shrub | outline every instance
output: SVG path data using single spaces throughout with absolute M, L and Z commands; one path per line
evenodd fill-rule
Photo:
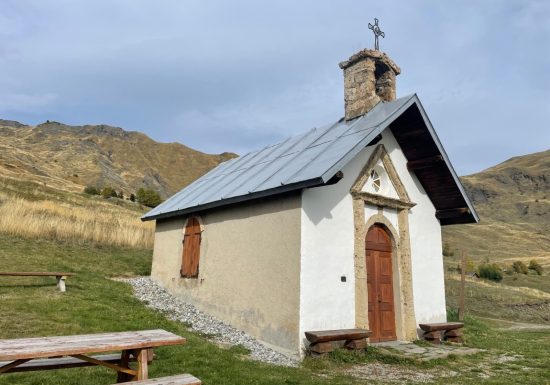
M 135 194 L 131 193 L 129 197 L 129 200 L 133 202 L 135 202 L 136 199 Z
M 84 193 L 91 195 L 100 195 L 100 191 L 97 187 L 93 186 L 86 186 L 84 189 Z
M 443 246 L 443 255 L 446 256 L 452 256 L 454 255 L 454 251 L 451 248 L 450 244 L 447 242 L 445 242 Z
M 519 274 L 528 274 L 528 267 L 523 262 L 518 260 L 513 263 L 512 267 L 515 272 Z
M 465 261 L 466 267 L 466 269 L 465 274 L 470 273 L 475 271 L 475 267 L 474 263 L 470 257 L 466 256 Z M 460 260 L 457 264 L 457 265 L 456 269 L 458 273 L 462 273 L 462 263 Z
M 538 274 L 536 275 L 542 275 L 543 273 L 543 267 L 535 260 L 531 260 L 529 264 L 528 269 L 533 270 Z
M 106 199 L 113 197 L 117 197 L 117 194 L 113 187 L 106 186 L 108 187 L 104 187 L 101 192 L 102 197 Z
M 492 280 L 496 282 L 500 282 L 503 278 L 502 270 L 501 269 L 498 265 L 494 264 L 487 263 L 483 263 L 478 266 L 479 276 L 482 278 Z
M 120 199 L 124 199 L 124 195 L 123 191 L 119 191 L 117 194 L 117 197 Z
M 159 194 L 155 191 L 151 189 L 146 189 L 140 188 L 137 193 L 136 198 L 136 199 L 139 203 L 152 208 L 158 206 L 162 201 Z

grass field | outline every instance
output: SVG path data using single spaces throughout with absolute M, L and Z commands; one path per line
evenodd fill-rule
M 468 279 L 465 287 L 466 309 L 468 313 L 481 317 L 494 318 L 513 321 L 546 324 L 550 325 L 550 291 L 532 288 L 538 284 L 542 287 L 547 287 L 548 276 L 526 276 L 520 274 L 512 276 L 508 276 L 500 283 L 479 279 Z M 458 274 L 446 273 L 446 289 L 447 307 L 454 309 L 458 308 L 460 278 Z M 524 281 L 525 285 L 519 283 Z M 514 278 L 519 279 L 514 282 Z
M 70 270 L 78 274 L 67 281 L 67 293 L 58 293 L 53 278 L 13 277 L 2 277 L 0 281 L 0 300 L 2 311 L 0 318 L 0 338 L 8 338 L 161 328 L 180 334 L 188 339 L 188 345 L 160 348 L 150 370 L 151 377 L 189 372 L 202 379 L 205 384 L 366 384 L 388 383 L 383 375 L 375 379 L 367 379 L 356 374 L 364 367 L 370 373 L 381 368 L 399 374 L 421 372 L 432 375 L 431 384 L 545 384 L 550 377 L 550 333 L 546 330 L 499 330 L 500 324 L 488 324 L 472 317 L 467 320 L 466 337 L 468 345 L 489 350 L 472 357 L 455 357 L 428 363 L 422 363 L 382 354 L 372 348 L 365 354 L 339 353 L 325 359 L 306 359 L 301 368 L 285 368 L 250 361 L 244 349 L 236 347 L 230 349 L 217 346 L 207 337 L 190 332 L 184 325 L 167 320 L 160 314 L 148 309 L 134 298 L 128 285 L 108 278 L 114 276 L 148 275 L 152 253 L 147 249 L 126 248 L 42 239 L 31 239 L 4 234 L 0 236 L 0 264 L 4 270 Z M 0 376 L 0 385 L 55 385 L 97 385 L 114 383 L 115 375 L 108 370 L 100 368 L 77 369 L 4 375 Z M 408 383 L 406 374 L 399 383 Z M 447 373 L 452 377 L 443 377 L 440 373 Z
M 120 246 L 140 248 L 152 248 L 154 236 L 154 224 L 150 222 L 143 223 L 138 219 L 145 211 L 138 205 L 115 198 L 111 203 L 97 196 L 66 192 L 51 188 L 32 182 L 24 182 L 13 179 L 0 177 L 0 233 L 15 235 L 30 238 L 37 238 Z

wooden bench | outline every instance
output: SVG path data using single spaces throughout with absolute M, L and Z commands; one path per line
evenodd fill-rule
M 179 375 L 139 381 L 128 382 L 122 384 L 143 385 L 199 385 L 202 383 L 200 380 L 189 374 L 183 374 Z
M 433 323 L 419 324 L 419 326 L 424 332 L 423 337 L 424 339 L 438 345 L 442 341 L 446 341 L 450 342 L 461 343 L 463 334 L 461 329 L 464 327 L 464 323 L 460 322 L 447 322 L 443 323 Z
M 65 281 L 67 277 L 75 275 L 75 273 L 63 272 L 0 272 L 0 276 L 55 276 L 57 280 L 57 286 L 61 292 L 66 292 Z
M 14 367 L 4 373 L 25 372 L 32 371 L 51 370 L 82 367 L 91 366 L 95 366 L 96 364 L 73 357 L 62 357 L 56 358 L 38 359 L 26 362 Z M 115 365 L 120 365 L 122 361 L 121 353 L 116 354 L 97 355 L 90 357 L 96 360 Z M 154 356 L 151 349 L 151 352 L 148 356 L 148 362 L 151 363 Z M 128 358 L 128 362 L 136 362 L 136 357 L 132 355 Z M 8 364 L 11 362 L 0 362 L 0 368 Z
M 309 351 L 319 354 L 323 354 L 333 351 L 335 348 L 344 347 L 348 349 L 363 349 L 368 345 L 366 340 L 372 333 L 371 331 L 364 329 L 341 329 L 339 330 L 309 331 L 305 333 L 306 339 L 310 342 Z

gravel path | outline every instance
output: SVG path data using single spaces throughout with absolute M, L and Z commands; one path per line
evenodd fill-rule
M 166 315 L 168 319 L 179 321 L 190 325 L 193 330 L 206 334 L 213 335 L 213 339 L 219 344 L 241 345 L 250 350 L 250 355 L 252 359 L 273 364 L 287 366 L 298 366 L 298 361 L 281 354 L 264 345 L 242 331 L 240 331 L 205 313 L 173 296 L 154 282 L 148 277 L 138 277 L 140 278 L 122 279 L 118 280 L 129 283 L 133 288 L 135 296 L 149 307 L 159 311 Z

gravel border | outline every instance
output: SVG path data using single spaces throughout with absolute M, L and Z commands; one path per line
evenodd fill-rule
M 137 278 L 126 278 L 117 280 L 128 283 L 132 286 L 135 296 L 148 307 L 161 312 L 169 319 L 185 323 L 191 326 L 192 330 L 207 334 L 213 336 L 213 340 L 220 344 L 228 344 L 234 346 L 241 345 L 250 350 L 250 357 L 255 360 L 277 365 L 297 367 L 299 363 L 297 360 L 286 356 L 266 346 L 249 335 L 226 324 L 220 320 L 201 311 L 192 305 L 186 303 L 170 294 L 163 288 L 148 277 L 139 277 Z

